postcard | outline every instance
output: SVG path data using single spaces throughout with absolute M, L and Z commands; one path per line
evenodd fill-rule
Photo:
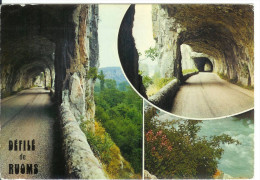
M 1 96 L 0 177 L 4 179 L 251 179 L 255 177 L 255 149 L 254 97 L 255 77 L 255 49 L 254 32 L 255 26 L 254 3 L 220 3 L 216 4 L 198 3 L 189 4 L 181 3 L 157 3 L 143 4 L 101 4 L 97 3 L 65 4 L 1 4 Z

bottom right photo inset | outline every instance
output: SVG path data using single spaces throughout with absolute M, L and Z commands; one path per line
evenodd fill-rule
M 209 179 L 248 179 L 253 178 L 254 174 L 254 110 L 236 116 L 213 120 L 192 120 L 184 119 L 162 112 L 145 102 L 144 115 L 144 124 L 145 128 L 144 145 L 144 179 L 190 179 L 198 178 Z

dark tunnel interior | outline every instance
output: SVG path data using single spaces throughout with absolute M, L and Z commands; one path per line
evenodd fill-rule
M 213 70 L 213 65 L 211 61 L 206 57 L 195 57 L 197 58 L 193 58 L 195 65 L 199 71 L 200 72 L 212 72 Z

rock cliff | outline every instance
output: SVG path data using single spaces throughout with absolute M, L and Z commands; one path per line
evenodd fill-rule
M 127 11 L 122 21 L 119 32 L 118 41 L 118 50 L 121 63 L 124 71 L 127 77 L 131 83 L 135 88 L 143 97 L 147 98 L 146 92 L 145 88 L 142 83 L 142 76 L 139 75 L 139 67 L 138 60 L 139 62 L 139 57 L 135 44 L 134 38 L 132 33 L 133 27 L 134 18 L 135 10 L 135 5 L 131 5 Z
M 89 129 L 93 131 L 95 106 L 93 97 L 94 89 L 95 76 L 89 76 L 90 67 L 99 67 L 98 56 L 99 52 L 97 31 L 98 27 L 98 5 L 28 5 L 24 6 L 14 5 L 6 5 L 1 7 L 1 51 L 1 92 L 2 96 L 6 96 L 17 90 L 31 87 L 39 74 L 44 74 L 44 86 L 48 86 L 54 89 L 56 104 L 60 106 L 61 126 L 64 140 L 63 145 L 66 157 L 68 177 L 87 179 L 100 178 L 105 178 L 104 174 L 97 160 L 92 153 L 85 137 L 79 128 L 79 124 L 83 121 L 88 121 Z
M 154 38 L 156 41 L 157 47 L 160 51 L 160 66 L 161 74 L 165 77 L 170 77 L 174 76 L 180 79 L 182 78 L 182 66 L 185 67 L 187 63 L 183 62 L 181 50 L 180 46 L 184 44 L 190 46 L 192 50 L 198 53 L 201 53 L 210 60 L 213 65 L 213 71 L 224 75 L 231 80 L 241 83 L 246 86 L 254 86 L 254 17 L 253 6 L 249 5 L 186 5 L 174 4 L 170 5 L 164 4 L 162 5 L 153 5 L 152 15 L 153 19 L 153 26 Z

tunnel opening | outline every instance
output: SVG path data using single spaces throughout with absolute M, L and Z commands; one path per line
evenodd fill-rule
M 213 72 L 213 65 L 211 61 L 206 57 L 196 57 L 194 58 L 193 58 L 195 65 L 199 71 L 200 72 Z
M 68 101 L 71 105 L 71 109 L 76 118 L 80 122 L 89 119 L 93 124 L 94 120 L 94 98 L 93 96 L 95 79 L 87 75 L 91 68 L 97 68 L 99 64 L 98 60 L 99 56 L 98 39 L 97 31 L 98 23 L 98 5 L 83 5 L 39 5 L 35 6 L 29 5 L 24 6 L 14 5 L 6 5 L 1 7 L 1 20 L 2 24 L 1 35 L 1 48 L 1 98 L 6 97 L 16 92 L 36 86 L 40 85 L 44 88 L 50 91 L 57 105 L 61 105 L 63 101 Z
M 36 75 L 32 77 L 33 81 L 33 87 L 45 87 L 46 89 L 46 77 L 44 72 L 40 72 L 40 73 L 38 76 L 36 73 Z
M 153 38 L 155 42 L 154 50 L 158 50 L 158 58 L 155 58 L 158 64 L 157 68 L 162 78 L 177 78 L 183 84 L 187 79 L 198 72 L 214 72 L 224 79 L 231 81 L 235 80 L 236 85 L 240 83 L 246 86 L 253 84 L 253 34 L 251 33 L 253 28 L 253 15 L 252 6 L 227 5 L 153 5 L 152 10 L 152 24 Z M 133 36 L 133 22 L 136 9 L 133 4 L 126 13 L 121 25 L 118 38 L 118 51 L 122 66 L 129 80 L 140 94 L 147 99 L 147 91 L 149 83 L 144 84 L 143 79 L 148 80 L 147 75 L 150 69 L 140 62 L 142 56 L 141 52 L 136 51 L 136 46 Z M 186 51 L 182 49 L 185 45 L 190 47 L 190 50 Z M 244 16 L 237 12 L 238 9 L 246 15 Z M 248 44 L 249 49 L 244 49 L 244 44 Z M 249 19 L 245 24 L 245 16 Z M 201 13 L 202 8 L 206 13 Z M 250 28 L 244 29 L 245 25 Z M 245 35 L 244 30 L 248 36 L 244 37 Z M 184 11 L 187 15 L 183 15 Z M 230 21 L 233 17 L 234 21 Z M 142 70 L 146 71 L 145 74 Z M 193 18 L 193 22 L 190 21 Z M 147 66 L 151 66 L 149 63 Z M 139 76 L 141 73 L 142 77 Z
M 46 89 L 44 92 L 51 92 L 51 96 L 53 101 L 53 106 L 61 113 L 59 108 L 63 105 L 70 111 L 70 115 L 79 123 L 83 122 L 88 120 L 90 129 L 94 126 L 95 105 L 94 100 L 94 85 L 95 79 L 88 75 L 90 69 L 95 68 L 99 66 L 98 57 L 99 52 L 97 35 L 98 9 L 98 5 L 91 5 L 84 4 L 80 5 L 27 5 L 23 6 L 17 5 L 3 5 L 1 9 L 1 99 L 2 99 L 22 90 L 40 86 Z M 65 156 L 61 157 L 61 152 L 60 155 L 56 161 L 63 162 Z M 63 177 L 63 172 L 60 174 L 51 175 L 50 177 Z M 59 120 L 57 126 L 60 126 Z M 61 167 L 64 171 L 65 167 Z M 64 162 L 61 166 L 65 165 Z

